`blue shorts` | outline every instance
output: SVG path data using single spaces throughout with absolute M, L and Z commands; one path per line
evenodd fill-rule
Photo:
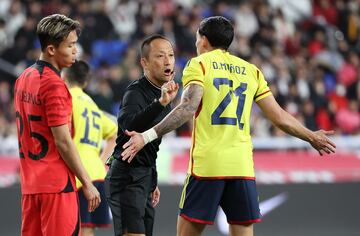
M 185 182 L 179 206 L 180 210 L 180 216 L 191 222 L 194 222 L 202 224 L 214 224 L 214 222 L 219 206 L 222 208 L 227 218 L 228 224 L 249 224 L 259 222 L 261 221 L 260 217 L 261 217 L 259 206 L 255 180 L 230 179 L 220 180 L 196 179 L 195 177 L 188 175 Z
M 81 226 L 84 227 L 95 227 L 104 228 L 109 227 L 111 226 L 111 222 L 109 208 L 105 197 L 104 182 L 102 181 L 94 181 L 93 183 L 94 185 L 100 193 L 101 201 L 100 205 L 94 210 L 96 211 L 90 212 L 88 210 L 88 202 L 86 199 L 82 190 L 82 188 L 79 188 L 78 194 L 79 198 L 80 212 L 81 220 Z

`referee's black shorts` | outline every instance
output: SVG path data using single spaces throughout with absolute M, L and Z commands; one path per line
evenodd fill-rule
M 148 236 L 152 235 L 154 219 L 154 209 L 151 204 L 151 192 L 156 188 L 156 182 L 154 178 L 156 179 L 156 171 L 155 167 L 138 166 L 134 167 L 115 159 L 112 163 L 105 179 L 105 188 L 106 198 L 111 210 L 113 217 L 115 235 L 120 236 L 125 233 L 144 234 Z

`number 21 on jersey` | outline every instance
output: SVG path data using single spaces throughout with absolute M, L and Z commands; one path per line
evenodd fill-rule
M 233 89 L 233 81 L 226 78 L 214 78 L 213 84 L 218 91 L 220 91 L 220 86 L 226 86 L 230 88 L 229 91 L 222 100 L 211 116 L 211 125 L 238 125 L 239 129 L 242 130 L 245 123 L 241 123 L 241 119 L 244 107 L 246 95 L 245 96 L 244 92 L 247 88 L 247 83 L 241 83 L 237 88 Z M 232 102 L 236 102 L 232 98 L 232 92 L 237 97 L 237 106 L 236 113 L 236 117 L 220 117 L 224 111 Z

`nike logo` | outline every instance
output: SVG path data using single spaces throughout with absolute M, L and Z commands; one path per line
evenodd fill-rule
M 288 193 L 284 192 L 282 193 L 277 195 L 269 199 L 263 201 L 259 203 L 260 207 L 260 211 L 262 215 L 263 216 L 264 216 L 285 202 L 288 198 Z
M 262 201 L 259 203 L 260 211 L 263 217 L 287 201 L 288 197 L 288 193 L 284 192 L 277 195 L 266 200 Z M 228 235 L 229 233 L 229 228 L 225 214 L 221 208 L 219 208 L 218 213 L 216 218 L 217 226 L 220 232 L 224 235 Z

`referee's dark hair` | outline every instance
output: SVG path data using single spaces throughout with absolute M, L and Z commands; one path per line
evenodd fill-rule
M 227 50 L 232 42 L 234 35 L 234 30 L 232 25 L 230 21 L 226 18 L 222 16 L 214 16 L 206 18 L 205 19 L 201 21 L 198 31 L 201 36 L 206 36 L 206 37 L 213 48 L 219 48 Z
M 171 45 L 171 43 L 167 38 L 162 35 L 158 34 L 154 34 L 150 36 L 146 38 L 145 38 L 141 45 L 141 57 L 144 58 L 148 59 L 149 54 L 150 50 L 150 46 L 151 42 L 157 39 L 163 39 L 169 41 Z
M 66 77 L 67 81 L 71 84 L 75 84 L 81 87 L 84 87 L 86 84 L 89 78 L 90 67 L 89 66 L 85 61 L 80 60 L 78 61 L 77 61 L 70 67 L 65 70 L 67 75 Z

